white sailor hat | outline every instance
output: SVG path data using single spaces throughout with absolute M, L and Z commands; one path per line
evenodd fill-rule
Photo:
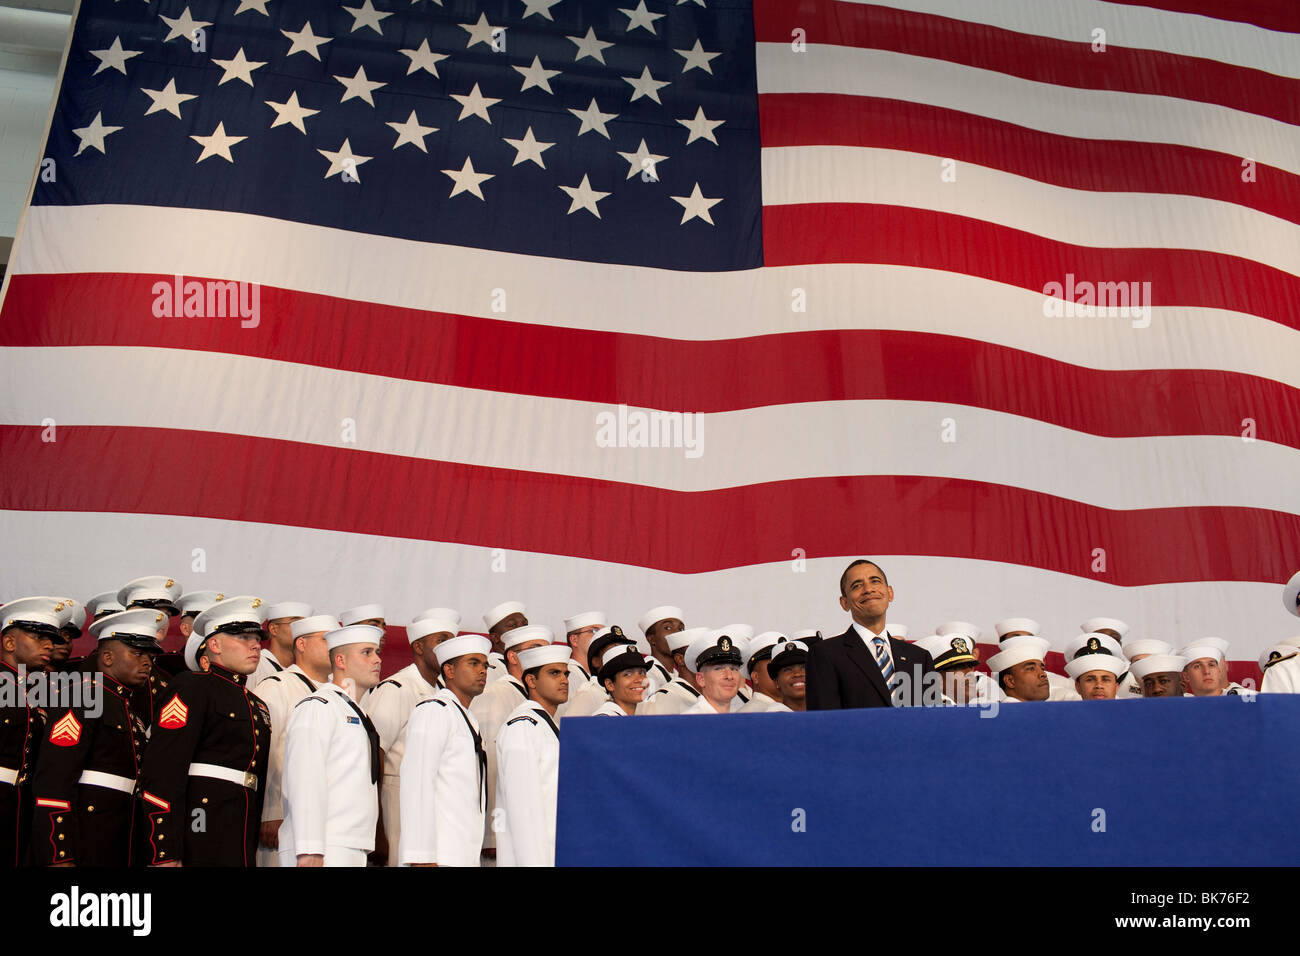
M 176 606 L 181 616 L 190 615 L 196 616 L 217 603 L 225 599 L 224 593 L 212 590 L 201 590 L 187 593 L 181 597 Z
M 1198 645 L 1206 645 L 1218 648 L 1223 658 L 1226 659 L 1230 645 L 1228 641 L 1222 638 L 1216 637 L 1200 637 L 1191 643 Z
M 491 643 L 489 639 L 480 635 L 468 634 L 450 639 L 439 644 L 435 651 L 437 660 L 440 667 L 444 664 L 459 657 L 471 654 L 480 654 L 486 657 L 491 650 Z
M 219 633 L 246 633 L 261 630 L 266 620 L 266 605 L 258 598 L 250 596 L 236 596 L 217 603 L 200 614 L 194 621 L 194 632 L 205 639 Z
M 791 639 L 797 641 L 818 641 L 823 639 L 820 631 L 815 628 L 800 628 L 791 632 Z
M 1300 571 L 1296 571 L 1283 588 L 1283 605 L 1289 613 L 1300 617 Z
M 353 624 L 339 627 L 326 634 L 326 640 L 327 648 L 332 651 L 339 647 L 351 644 L 362 643 L 371 643 L 377 646 L 384 635 L 384 630 L 374 625 L 360 624 Z
M 909 630 L 908 626 L 904 624 L 889 623 L 886 628 L 889 635 L 898 639 L 905 640 L 908 638 Z
M 715 630 L 719 635 L 724 634 L 730 638 L 734 645 L 739 645 L 749 641 L 754 637 L 755 631 L 753 627 L 749 625 L 740 623 L 734 623 Z
M 1121 656 L 1105 653 L 1083 654 L 1066 663 L 1065 669 L 1068 676 L 1075 679 L 1089 672 L 1103 670 L 1110 672 L 1118 678 L 1129 668 L 1126 660 Z
M 300 602 L 281 602 L 267 606 L 267 622 L 291 618 L 304 618 L 312 616 L 315 612 L 311 605 Z
M 599 651 L 598 660 L 589 660 L 598 680 L 602 683 L 608 679 L 612 679 L 620 672 L 627 669 L 648 669 L 647 661 L 641 654 L 634 643 L 615 642 L 605 646 Z
M 443 633 L 457 634 L 459 623 L 458 619 L 451 617 L 440 617 L 431 615 L 417 619 L 407 626 L 406 631 L 408 642 L 412 644 L 416 641 L 434 634 Z
M 292 622 L 290 626 L 291 635 L 294 639 L 313 634 L 332 631 L 341 627 L 340 623 L 335 616 L 327 614 L 320 614 L 301 618 Z
M 806 664 L 808 653 L 808 646 L 799 640 L 779 642 L 772 650 L 772 655 L 769 665 L 769 675 L 774 681 L 781 670 L 790 667 Z
M 1139 683 L 1148 675 L 1159 673 L 1181 672 L 1186 665 L 1188 659 L 1171 653 L 1154 653 L 1131 665 L 1130 672 Z
M 688 671 L 697 672 L 702 667 L 712 664 L 733 664 L 738 668 L 743 664 L 740 647 L 731 634 L 732 629 L 726 628 L 708 631 L 691 642 L 687 650 L 685 663 Z
M 139 650 L 161 651 L 156 632 L 168 621 L 168 615 L 160 609 L 139 608 L 115 613 L 102 617 L 90 624 L 89 633 L 99 642 L 117 640 Z
M 183 592 L 183 588 L 170 577 L 157 575 L 138 578 L 128 583 L 117 592 L 117 601 L 129 610 L 133 605 L 144 607 L 155 607 L 166 610 L 173 615 L 177 613 L 177 604 Z
M 1145 655 L 1171 655 L 1173 651 L 1172 645 L 1167 642 L 1156 639 L 1147 638 L 1132 641 L 1122 647 L 1123 653 L 1131 662 L 1135 656 Z
M 1081 626 L 1082 633 L 1093 633 L 1103 630 L 1110 630 L 1116 633 L 1121 641 L 1127 634 L 1130 626 L 1121 620 L 1103 617 L 1094 617 L 1084 622 Z
M 372 603 L 358 606 L 341 612 L 339 619 L 341 625 L 345 627 L 365 621 L 372 620 L 386 620 L 384 609 L 380 604 Z
M 978 658 L 974 655 L 972 642 L 969 636 L 963 633 L 954 633 L 946 636 L 934 635 L 919 639 L 914 643 L 931 654 L 934 668 L 938 670 L 961 666 L 978 664 Z
M 1039 623 L 1035 620 L 1023 617 L 1011 617 L 995 622 L 994 629 L 1000 641 L 1009 634 L 1024 631 L 1029 636 L 1038 636 L 1040 629 Z
M 607 626 L 606 614 L 599 611 L 586 611 L 564 619 L 565 635 L 585 628 L 594 626 L 598 628 Z
M 1273 645 L 1264 651 L 1259 660 L 1259 665 L 1261 672 L 1265 671 L 1274 664 L 1293 658 L 1300 654 L 1300 648 L 1290 644 L 1279 643 Z
M 1050 647 L 1048 642 L 1040 638 L 1029 636 L 1021 636 L 1003 641 L 999 652 L 988 659 L 986 663 L 990 671 L 995 675 L 1016 665 L 1032 660 L 1043 661 Z
M 92 619 L 108 614 L 120 612 L 125 609 L 117 599 L 117 591 L 108 591 L 96 595 L 87 601 L 85 606 Z
M 704 627 L 692 627 L 668 634 L 665 640 L 670 653 L 688 648 L 693 641 L 701 636 L 711 632 L 711 629 Z
M 59 630 L 67 620 L 67 605 L 63 599 L 53 597 L 37 596 L 23 598 L 12 601 L 0 607 L 0 631 L 6 630 L 12 626 L 17 626 L 27 631 L 52 638 L 60 638 Z
M 550 644 L 531 648 L 518 653 L 521 668 L 525 671 L 551 664 L 567 663 L 570 658 L 570 649 L 565 645 Z
M 659 606 L 648 611 L 637 621 L 637 625 L 643 634 L 647 634 L 651 627 L 663 620 L 675 619 L 684 622 L 684 615 L 680 608 L 673 606 Z
M 504 619 L 515 613 L 525 614 L 525 606 L 522 602 L 514 601 L 507 601 L 496 606 L 483 615 L 485 625 L 489 631 Z
M 945 637 L 954 634 L 961 634 L 966 636 L 977 643 L 981 633 L 980 627 L 974 623 L 963 621 L 949 621 L 936 628 L 935 635 Z
M 200 649 L 205 642 L 205 638 L 195 630 L 188 636 L 183 652 L 183 660 L 190 671 L 197 672 L 201 670 L 198 660 Z
M 1067 661 L 1085 654 L 1108 654 L 1125 660 L 1122 648 L 1118 641 L 1106 634 L 1092 632 L 1078 635 L 1068 640 L 1065 645 L 1062 652 Z
M 1197 641 L 1181 650 L 1179 655 L 1186 658 L 1189 664 L 1200 659 L 1213 659 L 1221 663 L 1224 659 L 1224 653 L 1218 646 Z
M 778 643 L 788 642 L 788 637 L 780 632 L 776 631 L 767 631 L 757 635 L 742 645 L 741 652 L 743 660 L 742 673 L 748 680 L 750 676 L 752 667 L 764 660 L 770 659 L 772 652 Z
M 455 620 L 455 625 L 453 631 L 458 630 L 461 620 L 461 615 L 456 609 L 441 607 L 431 607 L 421 612 L 412 619 L 418 621 L 430 618 L 436 618 L 442 620 Z
M 551 629 L 544 625 L 527 625 L 512 629 L 503 633 L 500 637 L 503 648 L 508 650 L 526 642 L 536 640 L 545 640 L 548 644 L 553 642 L 554 635 Z

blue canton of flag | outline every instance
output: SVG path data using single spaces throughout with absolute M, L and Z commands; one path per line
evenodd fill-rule
M 762 218 L 753 20 L 748 2 L 513 0 L 473 3 L 462 0 L 343 0 L 339 2 L 172 0 L 86 0 L 75 28 L 46 154 L 56 161 L 60 176 L 37 184 L 33 204 L 127 204 L 203 208 L 264 216 L 372 234 L 535 255 L 702 271 L 754 268 L 762 264 Z

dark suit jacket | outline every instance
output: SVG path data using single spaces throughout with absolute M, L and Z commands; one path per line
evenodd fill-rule
M 823 710 L 892 706 L 890 694 L 875 658 L 851 624 L 844 634 L 811 644 L 806 665 L 807 710 Z M 896 673 L 907 677 L 901 684 L 905 692 L 900 697 L 900 706 L 920 706 L 924 703 L 938 703 L 937 691 L 931 686 L 928 701 L 922 698 L 927 685 L 925 675 L 933 672 L 933 659 L 926 650 L 890 636 L 890 646 Z

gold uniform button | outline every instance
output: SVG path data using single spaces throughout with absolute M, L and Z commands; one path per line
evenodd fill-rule
M 60 823 L 64 821 L 63 820 L 62 816 L 57 816 L 56 819 L 56 823 Z
M 159 834 L 158 838 L 160 841 L 165 839 L 165 834 Z
M 87 807 L 88 812 L 94 812 L 94 808 L 95 809 L 93 805 L 91 805 Z
M 164 858 L 166 855 L 165 851 L 160 851 L 158 855 L 160 859 L 161 858 Z
M 203 797 L 202 799 L 201 797 L 201 803 L 206 804 L 208 803 L 208 799 L 207 797 Z
M 58 855 L 60 856 L 58 857 L 64 857 L 65 855 L 65 851 L 59 851 Z
M 228 715 L 232 718 L 234 718 L 236 713 L 232 712 Z
M 61 833 L 59 833 L 57 838 L 61 841 L 65 839 L 65 835 Z

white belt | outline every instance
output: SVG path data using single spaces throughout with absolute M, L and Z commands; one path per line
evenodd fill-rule
M 189 776 L 199 776 L 222 780 L 240 785 L 254 791 L 258 791 L 258 780 L 256 774 L 249 772 L 245 772 L 222 766 L 203 763 L 190 763 L 188 770 Z
M 14 769 L 4 767 L 0 767 L 0 783 L 11 785 L 15 785 L 18 775 L 18 771 Z
M 79 783 L 112 789 L 131 795 L 135 791 L 136 781 L 132 778 L 90 770 L 84 770 L 79 777 Z

